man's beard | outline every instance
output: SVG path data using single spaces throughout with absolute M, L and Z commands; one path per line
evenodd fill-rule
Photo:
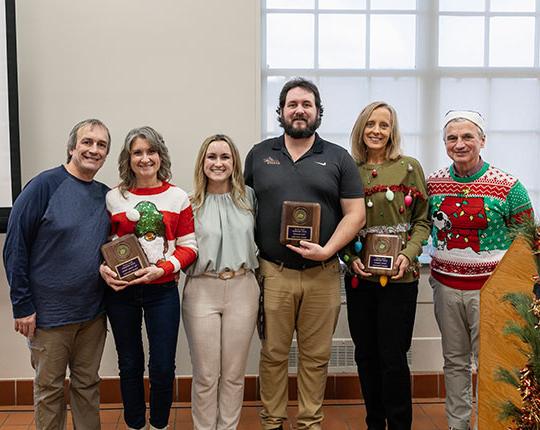
M 293 119 L 289 124 L 284 120 L 281 114 L 278 119 L 280 125 L 284 130 L 285 134 L 295 139 L 299 139 L 308 138 L 312 136 L 316 131 L 319 127 L 321 123 L 321 119 L 319 115 L 315 121 L 310 123 L 308 121 L 306 127 L 302 128 L 294 128 L 293 124 L 298 118 Z

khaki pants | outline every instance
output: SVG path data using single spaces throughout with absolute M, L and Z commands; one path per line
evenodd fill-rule
M 259 288 L 253 272 L 249 272 L 243 275 L 227 280 L 205 276 L 189 278 L 184 289 L 182 314 L 189 345 L 193 370 L 192 399 L 192 409 L 193 425 L 195 430 L 236 430 L 240 417 L 243 398 L 246 363 L 250 344 L 255 328 L 259 299 Z
M 98 372 L 106 336 L 106 320 L 105 315 L 101 315 L 94 320 L 47 329 L 37 329 L 34 338 L 29 341 L 29 346 L 31 353 L 31 363 L 36 372 L 34 383 L 34 401 L 36 430 L 57 430 L 66 428 L 66 406 L 64 398 L 64 382 L 66 375 L 66 367 L 70 367 L 70 400 L 74 429 L 95 430 L 100 428 L 99 403 L 99 384 L 100 380 Z
M 337 260 L 323 265 L 304 270 L 296 270 L 288 269 L 260 258 L 260 268 L 264 278 L 264 305 L 266 324 L 266 340 L 262 342 L 260 365 L 260 387 L 263 406 L 261 413 L 262 425 L 264 429 L 278 428 L 287 417 L 288 383 L 288 356 L 294 332 L 296 330 L 299 356 L 298 365 L 298 429 L 320 429 L 323 418 L 322 407 L 326 383 L 328 362 L 330 358 L 332 337 L 336 326 L 340 309 L 340 299 L 339 264 Z

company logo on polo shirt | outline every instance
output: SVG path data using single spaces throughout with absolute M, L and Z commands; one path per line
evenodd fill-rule
M 315 161 L 315 163 L 320 165 L 322 166 L 326 166 L 327 163 L 325 162 L 321 162 Z
M 280 165 L 280 161 L 272 158 L 273 157 L 268 157 L 264 159 L 263 158 L 263 162 L 268 165 Z

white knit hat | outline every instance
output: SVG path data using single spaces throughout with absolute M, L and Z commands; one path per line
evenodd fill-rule
M 475 111 L 467 110 L 449 110 L 446 114 L 443 121 L 443 128 L 452 120 L 460 118 L 465 119 L 473 123 L 480 128 L 483 134 L 485 134 L 485 123 L 484 119 L 481 114 Z

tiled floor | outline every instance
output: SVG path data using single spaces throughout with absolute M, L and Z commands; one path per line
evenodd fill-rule
M 326 417 L 322 428 L 326 430 L 365 430 L 364 420 L 365 416 L 364 406 L 354 401 L 330 401 L 325 404 L 324 411 Z M 414 418 L 413 425 L 413 430 L 447 430 L 446 419 L 444 413 L 444 405 L 438 401 L 427 401 L 421 402 L 416 402 L 413 407 Z M 28 407 L 0 407 L 0 430 L 12 430 L 35 429 L 32 410 Z M 127 429 L 123 421 L 121 405 L 103 405 L 101 413 L 102 430 Z M 246 402 L 242 410 L 242 415 L 238 430 L 256 430 L 260 428 L 258 417 L 260 406 L 259 402 Z M 174 405 L 170 420 L 170 429 L 192 429 L 191 413 L 188 404 L 179 403 Z M 296 407 L 292 405 L 289 409 L 290 422 L 285 425 L 286 430 L 294 429 Z M 68 416 L 68 429 L 73 429 Z

